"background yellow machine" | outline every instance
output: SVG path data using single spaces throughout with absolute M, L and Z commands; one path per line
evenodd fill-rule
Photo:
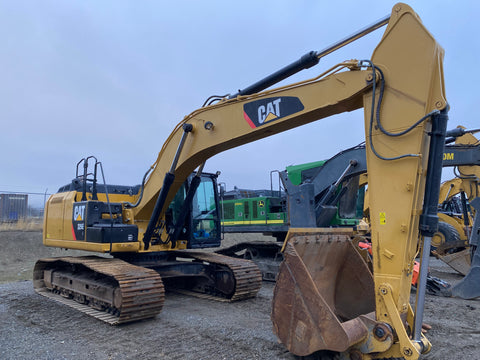
M 373 257 L 373 277 L 351 242 L 352 231 L 311 228 L 290 229 L 285 244 L 285 260 L 281 265 L 272 306 L 273 330 L 290 352 L 302 356 L 321 351 L 336 351 L 341 358 L 360 359 L 403 357 L 414 360 L 430 349 L 430 343 L 421 333 L 426 272 L 429 251 L 424 251 L 415 312 L 409 303 L 412 268 L 420 246 L 429 250 L 431 238 L 437 228 L 437 207 L 447 115 L 442 63 L 443 50 L 422 24 L 417 14 L 405 4 L 396 4 L 390 16 L 320 52 L 314 51 L 268 77 L 233 95 L 210 99 L 207 105 L 193 112 L 180 122 L 165 142 L 154 165 L 139 188 L 123 189 L 105 185 L 96 187 L 96 169 L 90 179 L 88 170 L 78 176 L 75 183 L 49 198 L 45 212 L 44 245 L 106 253 L 109 257 L 43 259 L 37 263 L 34 272 L 34 286 L 37 291 L 52 298 L 59 293 L 65 301 L 83 309 L 93 308 L 97 317 L 113 324 L 153 316 L 160 311 L 163 300 L 162 278 L 168 286 L 233 300 L 254 296 L 260 285 L 260 274 L 256 266 L 248 261 L 192 250 L 217 245 L 219 220 L 212 179 L 202 178 L 203 166 L 208 158 L 228 149 L 339 113 L 364 108 Z M 317 64 L 321 57 L 383 25 L 389 25 L 370 60 L 348 60 L 311 79 L 270 90 L 264 90 L 300 70 Z

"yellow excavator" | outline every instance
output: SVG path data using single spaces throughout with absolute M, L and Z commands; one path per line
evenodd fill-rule
M 440 198 L 443 202 L 442 207 L 446 210 L 439 214 L 440 218 L 440 225 L 446 229 L 443 233 L 439 232 L 432 240 L 434 245 L 438 246 L 434 254 L 453 268 L 465 276 L 460 283 L 456 284 L 452 289 L 453 296 L 469 299 L 480 296 L 480 254 L 477 250 L 480 238 L 480 152 L 473 149 L 480 148 L 480 141 L 472 134 L 480 130 L 467 131 L 462 127 L 457 127 L 457 134 L 449 141 L 456 142 L 451 152 L 444 152 L 444 163 L 456 166 L 455 171 L 456 178 L 441 184 L 440 193 Z M 455 203 L 459 204 L 455 209 Z
M 439 225 L 439 229 L 432 239 L 432 253 L 462 275 L 466 275 L 470 269 L 471 261 L 471 256 L 469 246 L 470 237 L 476 235 L 473 233 L 477 230 L 473 225 L 476 211 L 472 211 L 472 207 L 471 202 L 478 201 L 480 193 L 480 182 L 478 177 L 457 177 L 441 184 L 440 193 L 440 198 Z
M 89 157 L 77 165 L 77 178 L 57 194 L 52 195 L 46 204 L 43 241 L 46 246 L 84 250 L 105 254 L 100 256 L 39 259 L 34 268 L 34 289 L 43 295 L 60 300 L 112 324 L 154 316 L 162 309 L 164 285 L 210 297 L 222 297 L 230 302 L 254 296 L 261 283 L 260 271 L 252 263 L 194 249 L 218 246 L 219 220 L 213 184 L 214 174 L 205 181 L 204 164 L 208 158 L 223 151 L 336 114 L 363 108 L 364 114 L 372 242 L 373 276 L 352 243 L 353 229 L 290 228 L 284 246 L 284 257 L 275 287 L 271 315 L 275 334 L 292 354 L 304 356 L 324 351 L 335 352 L 343 359 L 416 358 L 430 350 L 431 344 L 422 333 L 425 286 L 431 238 L 437 229 L 437 209 L 448 108 L 443 79 L 443 50 L 423 25 L 418 15 L 407 5 L 400 3 L 395 5 L 390 15 L 321 51 L 313 51 L 273 74 L 234 94 L 208 99 L 205 105 L 184 118 L 166 140 L 156 161 L 140 186 L 129 188 L 97 183 L 97 170 L 103 174 L 101 163 Z M 272 89 L 272 85 L 303 69 L 316 65 L 322 57 L 384 25 L 386 29 L 370 60 L 347 60 L 311 79 Z M 423 249 L 416 304 L 410 305 L 410 286 L 414 262 L 419 250 Z M 87 171 L 89 161 L 96 165 Z
M 467 275 L 471 266 L 471 258 L 474 250 L 470 248 L 470 240 L 475 241 L 480 224 L 474 225 L 474 218 L 478 215 L 475 208 L 480 200 L 480 141 L 472 134 L 480 129 L 468 130 L 461 126 L 447 132 L 447 143 L 455 142 L 455 144 L 445 146 L 443 165 L 447 167 L 454 167 L 454 172 L 456 177 L 441 184 L 439 196 L 439 229 L 432 239 L 432 253 L 462 275 Z

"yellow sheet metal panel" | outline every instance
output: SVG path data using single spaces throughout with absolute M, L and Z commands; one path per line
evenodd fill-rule
M 72 218 L 72 207 L 75 200 L 76 191 L 69 192 L 57 193 L 50 196 L 45 207 L 43 238 L 46 246 L 46 239 L 60 239 L 73 240 L 71 220 Z

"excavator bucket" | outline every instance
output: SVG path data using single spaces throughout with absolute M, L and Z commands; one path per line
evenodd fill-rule
M 342 352 L 366 338 L 368 334 L 368 330 L 360 316 L 371 313 L 375 310 L 374 287 L 373 278 L 365 262 L 352 243 L 350 234 L 340 229 L 331 229 L 311 231 L 290 229 L 284 247 L 284 260 L 279 269 L 272 306 L 272 320 L 275 333 L 289 351 L 298 356 L 305 356 L 320 350 L 326 350 Z
M 470 269 L 471 265 L 470 255 L 470 251 L 467 247 L 467 249 L 457 252 L 450 254 L 440 254 L 436 253 L 435 256 L 444 262 L 448 265 L 453 269 L 463 275 L 467 275 Z
M 470 248 L 474 251 L 469 272 L 467 274 L 458 284 L 453 287 L 452 291 L 453 295 L 465 299 L 471 299 L 476 297 L 480 297 L 480 252 L 479 248 L 480 242 L 480 197 L 476 197 L 470 204 L 475 210 L 475 216 L 472 228 L 473 230 L 469 238 Z
M 477 248 L 474 254 L 469 272 L 467 274 L 461 281 L 452 288 L 452 292 L 453 296 L 458 297 L 465 299 L 472 299 L 480 296 L 480 253 Z

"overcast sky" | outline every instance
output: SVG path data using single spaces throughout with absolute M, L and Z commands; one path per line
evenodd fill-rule
M 299 58 L 308 51 L 321 49 L 390 13 L 395 1 L 238 1 L 43 1 L 0 0 L 0 110 L 2 155 L 0 159 L 0 191 L 37 192 L 54 192 L 75 177 L 75 164 L 85 156 L 94 155 L 103 163 L 107 183 L 130 185 L 139 184 L 144 173 L 155 160 L 162 145 L 174 127 L 183 117 L 201 106 L 209 95 L 236 92 Z M 207 162 L 206 171 L 222 171 L 220 179 L 230 190 L 234 185 L 244 188 L 270 188 L 270 170 L 283 170 L 285 166 L 324 159 L 363 141 L 363 110 L 333 117 L 219 154 Z M 480 1 L 409 1 L 446 52 L 444 65 L 447 96 L 451 107 L 449 129 L 461 124 L 469 128 L 480 127 L 478 108 L 480 79 L 478 64 L 480 56 L 478 16 Z M 368 59 L 383 33 L 382 29 L 326 58 L 317 66 L 297 76 L 295 80 L 312 77 L 333 64 L 351 58 Z

